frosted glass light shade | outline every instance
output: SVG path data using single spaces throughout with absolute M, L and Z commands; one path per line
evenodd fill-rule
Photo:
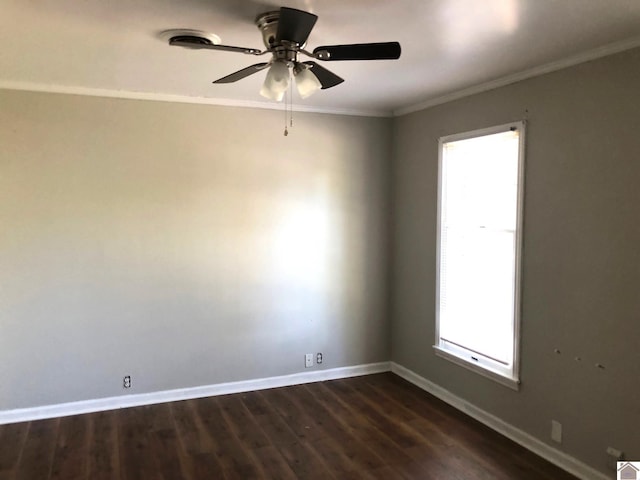
M 312 73 L 310 69 L 305 68 L 296 73 L 295 79 L 298 92 L 301 98 L 306 98 L 322 88 L 321 84 L 317 77 Z
M 285 63 L 276 61 L 271 66 L 268 71 L 264 82 L 260 92 L 262 96 L 272 100 L 281 101 L 289 85 L 290 79 L 289 68 Z

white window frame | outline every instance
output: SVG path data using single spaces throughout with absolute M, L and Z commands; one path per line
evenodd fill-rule
M 519 390 L 521 301 L 521 264 L 523 216 L 524 181 L 525 131 L 525 121 L 520 121 L 472 131 L 440 137 L 438 145 L 438 197 L 436 275 L 436 323 L 434 352 L 438 356 L 493 380 L 514 390 Z M 443 148 L 446 143 L 510 131 L 515 129 L 519 132 L 518 168 L 517 209 L 515 240 L 515 261 L 513 331 L 513 361 L 511 365 L 505 366 L 494 360 L 465 348 L 440 339 L 440 267 L 442 224 L 441 219 L 443 203 Z

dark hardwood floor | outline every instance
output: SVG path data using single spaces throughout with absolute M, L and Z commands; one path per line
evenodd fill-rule
M 321 479 L 562 480 L 573 477 L 391 373 L 238 394 L 0 426 L 0 480 L 86 480 L 269 479 Z

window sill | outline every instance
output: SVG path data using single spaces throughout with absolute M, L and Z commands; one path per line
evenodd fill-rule
M 455 354 L 438 346 L 434 346 L 434 351 L 437 356 L 477 373 L 513 390 L 518 391 L 520 383 L 519 379 L 509 377 L 480 365 L 471 362 L 465 358 Z

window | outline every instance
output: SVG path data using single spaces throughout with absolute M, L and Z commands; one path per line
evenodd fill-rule
M 522 213 L 524 122 L 510 124 L 441 138 L 439 144 L 439 201 L 436 310 L 436 354 L 498 381 L 514 389 L 518 389 L 519 310 L 519 284 Z

